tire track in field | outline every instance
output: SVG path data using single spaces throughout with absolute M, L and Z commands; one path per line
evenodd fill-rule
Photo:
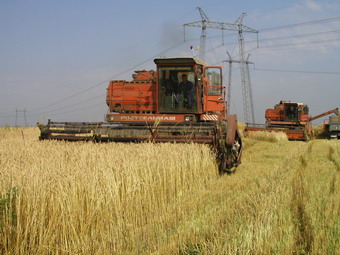
M 307 169 L 307 161 L 306 156 L 312 152 L 312 147 L 314 143 L 312 142 L 308 144 L 306 152 L 301 154 L 300 159 L 300 165 L 296 167 L 293 177 L 292 182 L 292 191 L 291 210 L 293 221 L 296 231 L 295 230 L 294 245 L 295 245 L 293 254 L 308 254 L 312 251 L 313 243 L 314 239 L 312 226 L 310 218 L 306 210 L 306 202 L 308 195 L 304 183 L 304 173 Z
M 335 153 L 333 146 L 329 144 L 328 158 L 335 166 L 337 171 L 339 172 L 340 170 L 340 165 L 338 161 L 337 161 L 333 158 L 333 154 Z
M 339 162 L 335 160 L 333 156 L 335 152 L 334 149 L 334 147 L 330 144 L 329 143 L 328 157 L 329 161 L 333 163 L 338 173 L 340 172 L 340 166 Z M 330 188 L 329 192 L 331 196 L 333 194 L 335 193 L 335 189 L 336 183 L 337 175 L 338 174 L 334 173 L 330 183 Z

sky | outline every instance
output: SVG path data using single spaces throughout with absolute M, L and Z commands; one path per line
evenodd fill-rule
M 211 21 L 234 23 L 242 13 L 246 13 L 243 19 L 243 24 L 259 31 L 257 40 L 256 34 L 244 33 L 246 55 L 253 64 L 249 66 L 256 123 L 264 123 L 265 110 L 284 100 L 308 104 L 312 116 L 340 106 L 340 0 L 211 0 L 205 1 L 173 0 L 137 1 L 95 0 L 31 0 L 0 0 L 0 126 L 29 125 L 33 126 L 38 122 L 46 123 L 48 119 L 55 121 L 104 121 L 104 117 L 107 112 L 106 97 L 106 89 L 110 80 L 131 80 L 135 70 L 148 70 L 155 69 L 154 58 L 159 57 L 196 56 L 199 52 L 191 52 L 190 47 L 200 45 L 200 28 L 187 27 L 184 34 L 183 24 L 202 20 L 197 7 L 201 7 Z M 235 61 L 239 59 L 237 32 L 224 31 L 223 36 L 220 30 L 207 29 L 207 34 L 205 60 L 211 65 L 224 66 L 224 84 L 228 84 L 228 74 L 227 51 Z M 237 114 L 239 121 L 244 121 L 242 101 L 240 67 L 233 63 L 231 82 L 231 112 Z M 317 120 L 312 124 L 321 124 L 323 120 Z

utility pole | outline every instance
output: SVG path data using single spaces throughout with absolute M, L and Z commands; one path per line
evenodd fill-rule
M 17 127 L 18 111 L 16 108 L 16 112 L 15 123 L 15 127 Z
M 210 20 L 208 17 L 200 7 L 197 7 L 200 13 L 201 17 L 201 21 L 184 24 L 184 30 L 186 26 L 193 27 L 198 27 L 202 28 L 200 45 L 201 45 L 199 57 L 203 60 L 205 60 L 205 52 L 206 30 L 207 28 L 218 29 L 223 31 L 225 30 L 238 32 L 238 39 L 240 60 L 239 60 L 241 75 L 241 81 L 243 101 L 244 119 L 245 123 L 255 122 L 254 118 L 253 101 L 250 97 L 251 97 L 251 92 L 249 79 L 246 63 L 245 57 L 244 40 L 243 33 L 245 32 L 254 33 L 258 34 L 258 31 L 242 24 L 245 13 L 242 13 L 235 23 L 217 22 Z M 250 114 L 252 115 L 252 119 L 250 121 Z
M 18 117 L 20 117 L 19 114 L 22 113 L 23 113 L 24 120 L 25 124 L 25 126 L 28 126 L 28 124 L 26 116 L 26 111 L 27 113 L 26 109 L 22 110 L 20 110 L 16 109 L 15 125 L 16 126 L 18 126 Z

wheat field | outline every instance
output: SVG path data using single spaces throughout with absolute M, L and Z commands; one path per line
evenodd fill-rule
M 115 144 L 98 144 L 82 142 L 38 141 L 38 128 L 0 128 L 0 254 L 197 254 L 340 254 L 340 141 L 316 140 L 309 142 L 289 142 L 285 139 L 245 138 L 242 163 L 234 174 L 219 176 L 214 155 L 207 146 L 194 144 Z
M 246 136 L 252 139 L 263 141 L 276 142 L 288 141 L 288 137 L 287 137 L 286 133 L 282 132 L 276 132 L 262 131 L 259 131 L 255 132 L 251 132 Z

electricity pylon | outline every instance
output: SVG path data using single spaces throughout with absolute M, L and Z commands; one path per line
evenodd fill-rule
M 22 110 L 18 110 L 16 109 L 15 125 L 17 128 L 18 124 L 18 118 L 20 113 L 23 113 L 24 120 L 25 124 L 25 126 L 28 126 L 28 124 L 26 116 L 26 111 L 27 113 L 26 109 Z
M 201 21 L 197 22 L 190 23 L 186 24 L 183 25 L 185 29 L 186 26 L 197 27 L 201 27 L 202 29 L 200 38 L 200 42 L 199 57 L 201 60 L 205 60 L 205 53 L 206 35 L 206 31 L 207 25 L 211 24 L 212 22 L 200 7 L 197 7 L 198 11 L 199 10 L 201 18 Z
M 248 84 L 249 91 L 245 92 L 248 93 L 249 93 L 250 104 L 252 123 L 255 123 L 255 119 L 254 108 L 252 92 L 251 85 L 250 73 L 249 68 L 249 64 L 255 64 L 252 62 L 248 61 L 250 54 L 249 54 L 246 60 L 244 63 L 246 67 L 246 71 L 247 71 L 245 75 L 246 79 L 246 81 Z M 239 63 L 240 65 L 241 61 L 239 60 L 233 60 L 229 53 L 230 52 L 227 52 L 229 59 L 230 60 L 225 60 L 222 62 L 229 62 L 229 73 L 228 84 L 227 99 L 228 109 L 230 109 L 231 97 L 231 87 L 232 67 L 232 63 Z
M 252 113 L 252 118 L 250 121 L 250 112 L 253 112 L 253 101 L 251 97 L 250 81 L 249 77 L 249 73 L 247 70 L 245 55 L 244 43 L 243 32 L 258 33 L 258 31 L 242 24 L 245 13 L 242 13 L 238 19 L 234 23 L 218 22 L 210 20 L 208 17 L 200 7 L 197 7 L 200 13 L 201 17 L 201 21 L 190 23 L 184 24 L 184 29 L 186 26 L 193 27 L 201 27 L 202 29 L 200 40 L 200 47 L 199 58 L 205 61 L 206 28 L 209 28 L 222 30 L 222 34 L 224 30 L 233 31 L 238 31 L 238 38 L 240 61 L 241 81 L 243 102 L 244 118 L 245 123 L 255 122 L 253 114 Z

